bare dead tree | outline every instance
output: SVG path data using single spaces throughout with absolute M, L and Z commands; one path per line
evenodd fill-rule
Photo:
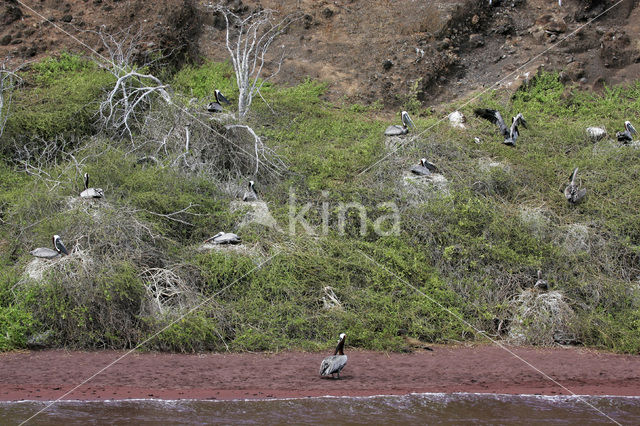
M 226 46 L 231 58 L 235 73 L 239 92 L 238 101 L 238 118 L 241 122 L 249 110 L 254 96 L 259 93 L 264 84 L 279 72 L 284 58 L 284 48 L 277 62 L 277 69 L 265 77 L 261 76 L 265 63 L 265 58 L 269 49 L 278 36 L 284 32 L 290 24 L 300 18 L 299 14 L 288 15 L 279 21 L 275 20 L 276 11 L 269 9 L 259 9 L 244 18 L 234 13 L 226 6 L 220 4 L 210 6 L 215 13 L 219 13 L 224 17 L 226 25 Z
M 16 73 L 17 70 L 6 70 L 6 62 L 2 62 L 0 66 L 0 137 L 2 136 L 9 116 L 12 97 L 14 90 L 21 84 L 22 80 Z
M 132 125 L 141 121 L 141 113 L 147 110 L 159 95 L 166 103 L 170 104 L 172 99 L 167 90 L 168 86 L 162 83 L 158 78 L 144 70 L 148 68 L 150 63 L 139 66 L 135 65 L 135 55 L 142 32 L 131 33 L 131 27 L 112 35 L 100 30 L 98 34 L 110 60 L 99 65 L 109 70 L 116 77 L 116 82 L 99 108 L 100 117 L 103 124 L 115 129 L 133 140 Z

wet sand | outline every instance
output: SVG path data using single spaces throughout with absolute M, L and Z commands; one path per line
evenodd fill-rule
M 422 351 L 406 354 L 346 350 L 348 362 L 339 380 L 323 379 L 318 376 L 318 370 L 325 353 L 285 352 L 274 354 L 250 354 L 210 353 L 193 355 L 158 353 L 132 353 L 64 397 L 65 400 L 95 400 L 145 398 L 166 399 L 244 399 L 325 396 L 350 396 L 387 395 L 430 392 L 467 392 L 556 395 L 578 394 L 601 395 L 640 396 L 640 356 L 614 354 L 579 348 L 510 348 L 513 352 L 551 377 L 567 389 L 560 386 L 504 350 L 494 346 L 457 347 L 433 345 L 434 352 Z M 0 354 L 0 400 L 7 401 L 57 399 L 126 353 L 122 351 L 83 352 L 58 350 L 15 352 Z

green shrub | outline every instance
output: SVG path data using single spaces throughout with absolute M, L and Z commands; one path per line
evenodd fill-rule
M 77 137 L 92 133 L 95 128 L 95 115 L 98 110 L 98 102 L 106 87 L 114 82 L 113 76 L 90 61 L 72 54 L 63 54 L 57 58 L 49 58 L 32 66 L 32 70 L 21 75 L 25 82 L 22 88 L 14 94 L 12 113 L 9 118 L 4 139 L 9 140 L 15 138 L 21 141 L 35 138 L 50 139 Z M 3 150 L 10 148 L 3 145 Z

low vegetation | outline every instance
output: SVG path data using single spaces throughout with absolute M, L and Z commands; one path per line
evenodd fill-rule
M 382 350 L 402 350 L 404 334 L 428 342 L 483 341 L 486 335 L 520 344 L 573 343 L 631 353 L 640 351 L 640 202 L 640 148 L 620 145 L 613 136 L 626 120 L 638 121 L 640 83 L 607 89 L 601 94 L 564 87 L 555 74 L 542 74 L 515 94 L 493 91 L 461 109 L 468 119 L 466 130 L 452 129 L 447 120 L 416 107 L 416 99 L 407 99 L 417 129 L 393 146 L 382 136 L 386 125 L 400 121 L 377 106 L 337 105 L 323 101 L 324 84 L 308 80 L 294 87 L 264 86 L 262 93 L 268 104 L 256 98 L 246 120 L 264 144 L 256 176 L 252 142 L 244 142 L 221 122 L 202 112 L 215 87 L 234 99 L 235 81 L 229 64 L 208 63 L 183 68 L 170 80 L 172 107 L 159 98 L 139 114 L 130 138 L 121 138 L 98 121 L 98 108 L 114 78 L 79 56 L 66 54 L 43 61 L 19 72 L 24 84 L 13 96 L 13 109 L 0 145 L 0 350 L 21 349 L 40 339 L 43 346 L 78 348 L 143 348 L 176 351 L 248 351 L 326 348 L 340 332 L 347 332 L 352 346 Z M 473 117 L 473 107 L 497 107 L 506 118 L 522 111 L 528 122 L 515 149 L 501 144 L 495 125 Z M 251 178 L 281 230 L 257 223 L 239 227 L 249 207 L 231 208 Z M 408 179 L 407 171 L 423 156 L 438 166 L 447 183 L 440 186 Z M 570 207 L 561 193 L 574 167 L 579 167 L 582 185 L 589 191 L 583 203 Z M 59 234 L 72 254 L 56 260 L 33 260 L 30 249 L 49 246 L 52 234 Z M 203 250 L 202 241 L 220 231 L 237 232 L 244 241 L 240 249 Z M 91 184 L 104 189 L 104 200 L 80 200 L 84 172 L 91 175 Z M 586 136 L 588 126 L 605 126 L 610 136 L 595 143 Z M 532 289 L 539 268 L 552 289 L 548 294 Z M 299 220 L 290 233 L 291 211 L 315 232 L 310 235 Z M 395 212 L 398 232 L 391 232 Z

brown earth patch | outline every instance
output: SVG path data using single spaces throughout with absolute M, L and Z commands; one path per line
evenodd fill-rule
M 348 363 L 339 380 L 318 378 L 319 365 L 326 353 L 283 352 L 276 354 L 249 354 L 212 353 L 193 355 L 158 353 L 132 353 L 63 398 L 71 400 L 91 400 L 145 398 L 170 399 L 220 399 L 321 396 L 361 396 L 381 394 L 405 394 L 413 392 L 467 392 L 562 395 L 568 392 L 504 350 L 494 346 L 459 347 L 445 346 L 432 346 L 434 350 L 405 354 L 364 351 L 347 351 Z M 39 352 L 15 352 L 0 355 L 0 400 L 55 400 L 123 355 L 123 351 L 76 352 L 50 350 Z M 518 355 L 576 394 L 640 396 L 640 356 L 612 354 L 593 350 L 571 348 L 563 349 L 510 348 Z
M 408 2 L 401 0 L 283 0 L 234 0 L 229 2 L 239 13 L 248 13 L 258 5 L 279 10 L 281 14 L 299 13 L 302 18 L 284 35 L 278 45 L 285 45 L 287 59 L 276 81 L 282 84 L 296 84 L 308 77 L 329 83 L 328 99 L 370 103 L 378 100 L 395 109 L 415 94 L 426 105 L 433 105 L 491 87 L 496 83 L 513 88 L 541 67 L 550 70 L 566 70 L 567 82 L 573 81 L 588 87 L 595 82 L 613 84 L 637 78 L 640 65 L 640 28 L 637 24 L 640 13 L 637 0 L 626 0 L 574 34 L 576 30 L 616 3 L 612 0 L 566 0 L 561 8 L 554 0 L 496 1 L 491 8 L 485 0 L 444 0 L 428 2 Z M 14 65 L 65 50 L 88 53 L 87 49 L 45 20 L 50 19 L 53 23 L 102 53 L 95 31 L 101 29 L 113 33 L 130 26 L 143 32 L 139 47 L 141 58 L 157 50 L 172 52 L 174 61 L 209 59 L 227 60 L 220 23 L 209 11 L 205 0 L 162 0 L 151 2 L 140 0 L 56 0 L 28 1 L 4 0 L 0 6 L 4 16 L 0 30 L 0 57 L 9 57 Z M 556 42 L 570 35 L 568 40 L 554 47 Z

